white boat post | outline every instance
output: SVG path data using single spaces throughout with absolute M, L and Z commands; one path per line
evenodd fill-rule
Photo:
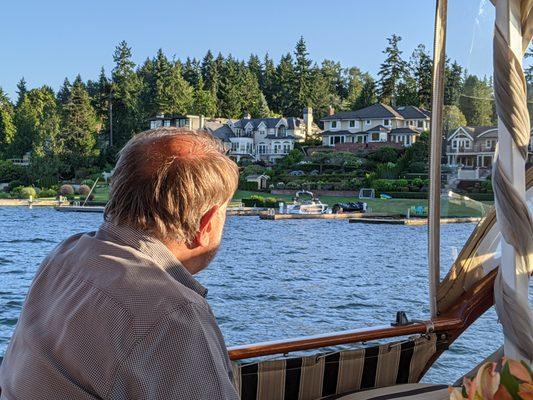
M 444 79 L 447 11 L 447 0 L 436 0 L 436 7 L 434 41 L 433 68 L 431 129 L 430 134 L 430 177 L 428 223 L 428 248 L 429 284 L 430 310 L 432 319 L 437 316 L 437 291 L 440 280 L 440 205 L 441 183 L 441 157 L 442 135 L 442 115 L 444 96 Z

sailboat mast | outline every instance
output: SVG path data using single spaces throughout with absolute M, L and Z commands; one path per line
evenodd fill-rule
M 432 99 L 432 106 L 430 140 L 430 184 L 429 191 L 428 242 L 429 290 L 431 318 L 437 317 L 437 303 L 436 298 L 437 290 L 440 280 L 440 205 L 441 183 L 441 156 L 444 89 L 445 56 L 447 9 L 447 0 L 436 0 L 436 7 L 434 41 Z

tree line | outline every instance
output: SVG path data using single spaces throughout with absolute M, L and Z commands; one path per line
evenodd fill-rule
M 263 57 L 253 54 L 246 60 L 240 60 L 230 55 L 214 54 L 209 50 L 202 59 L 190 58 L 178 60 L 168 58 L 162 50 L 137 66 L 132 60 L 132 48 L 124 41 L 117 46 L 113 55 L 114 67 L 109 75 L 102 67 L 98 80 L 85 81 L 78 75 L 71 83 L 67 78 L 56 93 L 50 86 L 28 89 L 23 77 L 17 85 L 17 98 L 12 102 L 0 88 L 0 158 L 20 157 L 29 151 L 42 168 L 41 174 L 74 176 L 78 169 L 98 165 L 102 167 L 113 162 L 117 150 L 135 133 L 147 128 L 147 119 L 157 114 L 192 114 L 240 119 L 246 112 L 254 117 L 283 116 L 301 116 L 304 107 L 312 106 L 316 120 L 323 117 L 331 106 L 337 111 L 361 109 L 378 101 L 392 105 L 412 105 L 431 108 L 432 58 L 423 44 L 419 45 L 407 59 L 400 49 L 401 36 L 391 35 L 383 52 L 384 60 L 375 79 L 371 74 L 356 67 L 347 68 L 333 60 L 324 60 L 319 64 L 310 58 L 304 38 L 300 38 L 293 51 L 283 55 L 277 63 L 267 54 Z M 490 125 L 494 120 L 492 85 L 489 79 L 469 75 L 459 63 L 446 60 L 445 100 L 448 125 Z

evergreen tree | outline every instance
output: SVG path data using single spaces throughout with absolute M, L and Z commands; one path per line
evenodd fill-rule
M 379 101 L 391 105 L 395 105 L 395 100 L 397 93 L 398 86 L 402 77 L 404 76 L 406 67 L 405 62 L 401 56 L 403 52 L 399 50 L 398 45 L 401 40 L 401 37 L 394 34 L 389 39 L 387 37 L 388 45 L 383 52 L 386 56 L 385 60 L 381 65 L 378 74 L 380 78 L 379 83 Z
M 153 59 L 147 58 L 141 66 L 137 69 L 136 73 L 141 87 L 139 95 L 139 106 L 141 113 L 145 118 L 149 118 L 155 116 L 157 112 L 156 108 L 154 105 L 154 101 L 156 97 L 156 84 L 154 63 Z
M 297 106 L 295 103 L 295 94 L 298 90 L 295 86 L 295 74 L 292 57 L 290 53 L 288 53 L 282 57 L 276 69 L 276 79 L 273 96 L 272 107 L 275 112 L 287 116 L 291 116 L 292 112 Z
M 217 107 L 216 99 L 214 95 L 210 90 L 204 89 L 204 83 L 201 75 L 197 84 L 194 92 L 193 113 L 198 115 L 202 115 L 206 116 L 211 117 L 215 116 Z
M 309 56 L 304 38 L 302 36 L 296 45 L 295 52 L 294 51 L 295 59 L 294 71 L 295 83 L 294 100 L 292 106 L 287 111 L 289 116 L 299 115 L 302 111 L 304 107 L 308 105 L 308 101 L 311 91 L 311 69 L 312 61 Z
M 263 67 L 260 60 L 258 56 L 254 54 L 251 54 L 248 60 L 247 65 L 247 66 L 250 71 L 255 77 L 258 83 L 261 90 L 264 84 Z
M 406 73 L 403 78 L 399 83 L 397 87 L 397 92 L 395 101 L 397 106 L 406 105 L 420 106 L 419 88 L 417 84 L 416 78 L 407 73 Z
M 243 77 L 240 73 L 242 69 L 238 63 L 230 54 L 225 61 L 221 69 L 219 89 L 218 100 L 219 101 L 218 108 L 221 115 L 230 118 L 241 118 L 243 111 L 243 100 L 241 90 L 242 86 L 243 86 L 241 81 Z
M 336 106 L 340 105 L 340 101 L 339 97 L 335 92 L 331 92 L 331 83 L 329 77 L 324 75 L 321 69 L 317 68 L 313 68 L 311 72 L 311 79 L 313 83 L 310 92 L 308 103 L 308 105 L 313 107 L 313 111 L 314 117 L 318 120 L 327 114 L 329 106 Z M 303 111 L 303 107 L 299 113 L 294 115 L 299 116 Z
M 131 59 L 132 54 L 131 49 L 124 40 L 116 48 L 113 57 L 115 64 L 112 74 L 113 139 L 110 143 L 120 148 L 136 133 L 144 127 L 144 122 L 139 103 L 139 98 L 141 87 L 140 81 L 134 70 L 135 65 Z
M 446 60 L 445 76 L 444 89 L 444 105 L 459 105 L 459 101 L 460 97 L 463 87 L 463 69 L 455 60 L 450 66 L 449 60 Z
M 272 108 L 274 105 L 274 101 L 276 86 L 276 69 L 272 60 L 267 53 L 264 58 L 263 67 L 264 71 L 263 76 L 263 80 L 259 82 L 262 91 L 268 104 Z
M 96 136 L 99 129 L 98 119 L 85 86 L 79 75 L 73 83 L 69 98 L 64 108 L 61 127 L 61 139 L 63 146 L 63 150 L 61 155 L 66 164 L 71 168 L 70 172 L 73 173 L 80 167 L 89 165 L 89 160 L 98 154 L 96 147 L 97 140 Z
M 194 97 L 193 89 L 189 83 L 184 78 L 182 74 L 182 68 L 180 63 L 176 62 L 170 69 L 170 73 L 165 80 L 163 95 L 162 108 L 161 112 L 173 114 L 184 115 L 190 113 L 193 107 Z
M 199 81 L 202 76 L 202 74 L 199 61 L 195 58 L 191 59 L 188 56 L 183 66 L 183 71 L 182 73 L 184 78 L 192 87 L 196 87 Z
M 68 78 L 65 78 L 65 79 L 57 94 L 57 101 L 60 107 L 64 106 L 68 100 L 70 96 L 70 91 L 72 86 Z
M 154 67 L 154 78 L 155 90 L 154 94 L 152 114 L 159 114 L 170 113 L 170 109 L 172 108 L 169 87 L 172 66 L 161 49 L 159 49 L 156 56 L 153 61 Z
M 376 84 L 372 76 L 368 73 L 363 74 L 363 85 L 360 93 L 351 107 L 352 109 L 356 110 L 364 108 L 376 103 L 377 99 L 376 92 Z
M 267 117 L 270 113 L 264 96 L 259 87 L 259 83 L 255 74 L 249 68 L 244 68 L 243 79 L 241 88 L 242 104 L 242 110 L 250 113 L 253 118 L 260 118 Z
M 361 93 L 363 89 L 363 75 L 360 69 L 356 67 L 351 67 L 345 71 L 345 80 L 346 92 L 345 101 L 347 109 L 355 109 L 355 104 Z
M 413 53 L 411 60 L 411 69 L 417 88 L 417 95 L 418 99 L 415 103 L 408 103 L 411 105 L 419 105 L 425 108 L 430 108 L 432 99 L 432 76 L 433 62 L 426 50 L 424 44 L 419 44 Z M 408 104 L 407 102 L 402 104 Z
M 464 93 L 459 100 L 459 107 L 466 119 L 468 125 L 475 126 L 486 126 L 491 125 L 493 116 L 492 101 L 492 88 L 489 82 L 485 79 L 480 79 L 476 76 L 470 74 L 466 79 L 464 85 Z
M 16 132 L 9 152 L 12 156 L 21 157 L 28 152 L 32 152 L 34 156 L 43 156 L 46 154 L 57 154 L 61 149 L 62 145 L 58 138 L 60 117 L 59 117 L 57 103 L 53 90 L 50 87 L 44 86 L 42 88 L 34 89 L 27 92 L 19 105 L 15 110 L 14 122 L 16 127 Z
M 14 108 L 9 99 L 6 93 L 0 87 L 0 157 L 5 157 L 8 153 L 10 147 L 14 139 L 16 133 L 16 129 L 13 121 L 14 113 Z
M 219 78 L 219 73 L 213 54 L 209 49 L 203 59 L 200 67 L 202 76 L 204 81 L 204 87 L 212 93 L 216 95 L 218 90 Z
M 22 102 L 28 90 L 27 89 L 26 82 L 24 77 L 22 77 L 18 83 L 17 86 L 17 99 L 16 106 L 18 107 Z

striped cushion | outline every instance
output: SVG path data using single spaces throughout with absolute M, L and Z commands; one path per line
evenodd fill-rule
M 450 397 L 448 386 L 444 385 L 418 384 L 405 384 L 382 388 L 362 391 L 347 395 L 333 396 L 321 399 L 324 400 L 448 400 Z
M 302 357 L 277 359 L 245 364 L 234 363 L 235 385 L 240 393 L 242 400 L 312 400 L 327 396 L 350 393 L 358 390 L 383 387 L 398 384 L 417 382 L 428 360 L 436 352 L 436 336 L 433 334 L 426 337 L 422 337 L 365 348 L 341 351 Z

